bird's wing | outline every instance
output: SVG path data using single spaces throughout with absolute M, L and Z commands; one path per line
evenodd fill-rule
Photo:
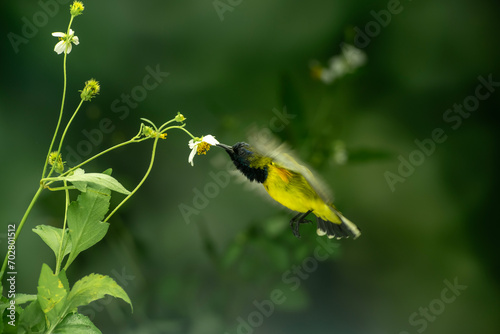
M 308 167 L 301 161 L 291 153 L 288 149 L 287 151 L 282 151 L 282 153 L 277 154 L 273 159 L 277 164 L 293 172 L 301 174 L 321 198 L 327 203 L 331 203 L 333 200 L 333 196 L 331 191 L 326 184 L 326 183 L 321 180 L 316 173 L 313 173 L 309 167 Z
M 281 167 L 304 176 L 304 177 L 321 198 L 327 203 L 332 203 L 333 199 L 333 194 L 327 185 L 316 175 L 311 170 L 307 165 L 300 160 L 285 143 L 281 143 L 276 137 L 270 134 L 267 134 L 264 141 L 262 136 L 255 139 L 255 136 L 249 136 L 250 145 L 260 154 L 272 158 L 277 165 Z

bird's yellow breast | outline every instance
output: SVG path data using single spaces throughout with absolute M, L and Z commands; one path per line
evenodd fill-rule
M 268 174 L 267 178 L 263 184 L 266 190 L 273 199 L 291 210 L 298 212 L 303 212 L 311 211 L 316 215 L 326 220 L 336 223 L 340 223 L 339 219 L 332 211 L 330 206 L 326 203 L 322 199 L 303 176 L 295 172 L 271 163 L 268 167 Z
M 279 167 L 274 164 L 268 165 L 268 176 L 266 180 L 263 184 L 266 190 L 273 199 L 291 210 L 299 212 L 306 212 L 313 209 L 317 204 L 316 203 L 321 200 L 317 194 L 308 183 L 303 176 L 287 169 Z

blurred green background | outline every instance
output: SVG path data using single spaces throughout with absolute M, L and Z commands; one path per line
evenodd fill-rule
M 159 125 L 181 111 L 187 118 L 187 128 L 196 135 L 212 134 L 227 145 L 244 140 L 251 125 L 268 129 L 277 109 L 295 116 L 276 136 L 285 141 L 333 187 L 337 207 L 363 230 L 359 240 L 323 241 L 335 249 L 327 259 L 314 259 L 319 244 L 312 224 L 301 226 L 302 239 L 296 239 L 287 226 L 292 214 L 271 203 L 234 177 L 186 221 L 178 206 L 182 204 L 193 207 L 196 191 L 204 192 L 216 172 L 227 171 L 228 156 L 216 147 L 189 166 L 188 135 L 173 131 L 161 142 L 153 171 L 143 187 L 112 220 L 108 235 L 99 244 L 80 255 L 67 274 L 71 283 L 92 272 L 110 275 L 126 290 L 134 304 L 134 313 L 120 300 L 104 299 L 81 309 L 105 333 L 413 333 L 499 333 L 500 275 L 497 257 L 498 122 L 499 86 L 459 124 L 442 118 L 454 104 L 473 103 L 480 76 L 500 82 L 499 3 L 492 1 L 402 1 L 397 8 L 394 1 L 221 1 L 231 7 L 220 17 L 212 1 L 88 1 L 84 15 L 76 18 L 72 26 L 81 42 L 68 57 L 68 88 L 65 121 L 77 105 L 84 82 L 94 76 L 102 85 L 101 95 L 85 105 L 73 124 L 62 154 L 75 150 L 104 117 L 110 119 L 115 129 L 95 139 L 90 152 L 79 151 L 85 158 L 135 135 L 144 116 Z M 1 254 L 5 253 L 6 224 L 18 223 L 36 189 L 58 114 L 62 89 L 62 55 L 55 54 L 52 32 L 65 30 L 69 20 L 68 2 L 2 1 L 0 9 L 1 42 L 0 121 L 2 187 L 0 192 Z M 33 211 L 17 244 L 18 292 L 35 293 L 42 262 L 54 266 L 53 252 L 30 230 L 39 224 L 62 226 L 63 193 L 44 193 Z M 340 43 L 354 43 L 357 30 L 373 35 L 361 47 L 367 56 L 367 65 L 327 86 L 311 76 L 310 64 L 314 59 L 326 66 L 328 59 L 341 53 Z M 130 190 L 140 180 L 149 163 L 151 141 L 112 152 L 86 167 L 87 172 L 109 169 Z M 401 156 L 407 160 L 418 148 L 414 141 L 430 138 L 435 128 L 442 128 L 447 138 L 402 182 L 389 186 L 385 172 L 397 174 Z M 128 108 L 120 99 L 134 91 L 137 96 L 150 67 L 170 74 Z M 387 8 L 400 10 L 380 24 L 374 17 Z M 268 306 L 274 290 L 282 292 L 281 302 Z M 30 36 L 14 47 L 8 35 Z M 454 295 L 445 282 L 468 287 Z M 23 27 L 35 18 L 36 32 Z M 346 164 L 337 157 L 347 153 Z

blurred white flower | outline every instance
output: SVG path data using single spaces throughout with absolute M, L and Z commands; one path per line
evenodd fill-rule
M 348 73 L 352 73 L 358 68 L 362 66 L 366 63 L 366 54 L 361 50 L 351 45 L 343 43 L 341 46 L 342 53 L 331 58 L 328 63 L 329 67 L 323 67 L 316 62 L 314 62 L 312 67 L 313 75 L 328 85 Z
M 366 62 L 367 58 L 365 53 L 361 50 L 352 45 L 343 43 L 342 48 L 342 53 L 350 67 L 353 69 L 363 66 Z
M 64 52 L 68 54 L 71 52 L 72 48 L 72 43 L 76 45 L 80 44 L 79 43 L 79 39 L 78 37 L 74 35 L 74 30 L 70 29 L 68 34 L 61 32 L 56 32 L 52 33 L 52 36 L 57 37 L 58 37 L 60 41 L 56 44 L 54 50 L 57 54 L 62 54 L 60 53 Z
M 336 164 L 341 165 L 347 164 L 346 163 L 348 159 L 348 153 L 344 142 L 340 140 L 337 140 L 333 142 L 333 160 Z
M 189 156 L 188 161 L 193 167 L 194 165 L 193 160 L 196 153 L 199 155 L 204 154 L 209 150 L 211 146 L 219 144 L 219 143 L 215 138 L 215 137 L 211 135 L 208 135 L 204 136 L 200 139 L 196 140 L 192 139 L 189 142 L 189 147 L 191 150 L 191 152 Z

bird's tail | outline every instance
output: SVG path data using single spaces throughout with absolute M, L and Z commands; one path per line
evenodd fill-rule
M 339 212 L 333 207 L 332 210 L 338 219 L 339 223 L 329 221 L 321 218 L 317 216 L 317 234 L 321 236 L 326 235 L 330 238 L 334 238 L 338 239 L 351 237 L 354 239 L 358 238 L 361 234 L 360 230 L 356 225 L 346 218 Z

